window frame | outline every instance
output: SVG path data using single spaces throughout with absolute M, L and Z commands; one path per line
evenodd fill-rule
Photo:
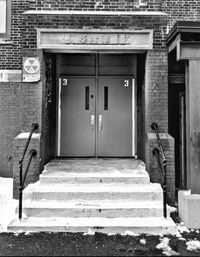
M 5 33 L 1 33 L 0 31 L 0 39 L 8 39 L 10 38 L 11 30 L 11 0 L 0 0 L 1 1 L 6 1 L 6 29 Z

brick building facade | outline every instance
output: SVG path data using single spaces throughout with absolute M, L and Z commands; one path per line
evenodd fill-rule
M 156 140 L 152 134 L 151 123 L 156 122 L 162 135 L 168 161 L 168 173 L 167 178 L 169 202 L 175 203 L 175 187 L 180 188 L 179 175 L 180 166 L 176 157 L 177 151 L 173 149 L 176 144 L 176 137 L 173 126 L 173 111 L 170 107 L 173 97 L 168 99 L 174 84 L 178 87 L 185 84 L 184 65 L 173 62 L 173 55 L 168 54 L 166 42 L 168 34 L 177 21 L 198 21 L 200 4 L 198 1 L 172 0 L 105 0 L 94 1 L 72 0 L 68 1 L 56 0 L 40 0 L 34 1 L 10 0 L 8 6 L 11 10 L 10 35 L 6 38 L 2 36 L 0 40 L 0 157 L 0 176 L 16 177 L 18 156 L 24 141 L 17 136 L 22 132 L 29 132 L 32 122 L 38 122 L 40 127 L 38 131 L 42 136 L 38 139 L 35 147 L 39 149 L 40 155 L 31 169 L 37 169 L 34 175 L 30 176 L 29 182 L 36 181 L 46 162 L 57 156 L 56 147 L 56 124 L 57 120 L 56 107 L 57 61 L 58 53 L 72 53 L 73 47 L 69 52 L 65 49 L 43 48 L 38 36 L 40 29 L 55 31 L 60 29 L 79 31 L 101 30 L 105 32 L 111 30 L 143 31 L 147 30 L 153 32 L 152 46 L 145 50 L 139 47 L 131 51 L 137 56 L 137 90 L 136 94 L 137 102 L 137 116 L 136 120 L 137 134 L 137 157 L 145 161 L 152 181 L 159 181 L 155 160 L 152 154 L 152 149 L 156 144 Z M 40 72 L 40 80 L 36 82 L 23 82 L 22 75 L 23 57 L 39 57 L 41 67 Z M 113 52 L 111 45 L 107 52 Z M 98 52 L 97 50 L 89 49 L 93 52 Z M 131 52 L 124 49 L 124 53 Z

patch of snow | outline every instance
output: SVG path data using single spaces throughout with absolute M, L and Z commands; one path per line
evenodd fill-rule
M 187 248 L 187 250 L 192 251 L 200 251 L 200 241 L 196 240 L 193 240 L 186 242 Z
M 169 238 L 165 237 L 160 239 L 160 245 L 159 243 L 156 247 L 157 249 L 161 249 L 166 250 L 170 248 L 168 244 L 169 242 Z
M 160 239 L 160 243 L 156 246 L 157 249 L 161 249 L 163 250 L 162 253 L 168 256 L 180 255 L 180 254 L 173 250 L 172 249 L 169 245 L 169 238 L 165 237 Z
M 123 233 L 121 234 L 124 236 L 128 235 L 131 236 L 139 236 L 139 234 L 137 234 L 132 231 L 126 230 L 128 231 L 126 231 Z
M 181 237 L 179 238 L 178 239 L 178 240 L 185 241 L 186 241 L 186 239 L 182 237 Z
M 89 228 L 87 233 L 86 231 L 83 235 L 95 235 L 95 231 L 94 231 Z
M 19 134 L 16 138 L 23 139 L 27 139 L 29 137 L 30 133 L 31 132 L 23 132 Z M 32 135 L 32 139 L 36 139 L 40 138 L 40 134 L 42 133 L 33 133 Z
M 26 231 L 24 235 L 28 235 L 33 233 L 29 231 Z
M 169 206 L 168 204 L 168 211 L 169 209 L 170 213 L 177 212 L 177 208 L 172 206 Z
M 17 230 L 19 231 L 14 231 L 14 235 L 17 236 L 21 233 L 25 232 L 22 230 Z
M 13 178 L 8 178 L 0 177 L 0 211 L 1 209 L 0 216 L 0 232 L 7 232 L 7 227 L 12 220 L 16 218 L 16 209 L 18 202 L 18 201 L 12 198 L 13 192 Z
M 183 236 L 179 233 L 181 232 L 178 232 L 174 235 L 178 238 L 181 238 Z
M 180 233 L 186 232 L 189 233 L 190 232 L 188 228 L 187 230 L 187 228 L 182 221 L 180 224 L 177 224 L 177 228 Z
M 141 239 L 139 240 L 140 244 L 145 245 L 146 245 L 146 239 L 142 238 L 144 239 Z
M 22 212 L 22 219 L 27 219 L 28 218 L 26 214 L 27 213 Z

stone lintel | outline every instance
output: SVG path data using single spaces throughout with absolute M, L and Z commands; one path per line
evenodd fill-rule
M 141 30 L 129 29 L 125 30 L 117 29 L 89 29 L 83 28 L 85 29 L 37 29 L 37 45 L 38 49 L 46 49 L 44 50 L 53 49 L 62 50 L 85 51 L 90 50 L 99 51 L 122 50 L 120 51 L 129 50 L 146 50 L 153 49 L 153 30 Z

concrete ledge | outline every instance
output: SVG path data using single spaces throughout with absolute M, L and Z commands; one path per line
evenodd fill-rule
M 179 215 L 182 220 L 187 228 L 196 229 L 200 229 L 200 195 L 196 194 L 191 194 L 191 190 L 183 190 L 178 192 L 178 207 Z
M 164 12 L 158 11 L 81 11 L 77 10 L 73 11 L 69 10 L 28 10 L 30 11 L 26 11 L 22 14 L 38 15 L 92 15 L 99 16 L 97 15 L 110 16 L 168 16 L 168 14 Z
M 17 137 L 16 135 L 15 139 L 28 139 L 28 138 L 30 134 L 30 132 L 24 132 L 20 133 Z M 32 139 L 40 139 L 41 135 L 40 133 L 33 133 L 32 135 Z
M 166 133 L 159 133 L 159 135 L 162 141 L 162 139 L 165 140 L 163 139 L 168 140 L 174 140 L 172 136 L 170 134 Z M 152 139 L 156 140 L 157 138 L 156 139 L 156 134 L 154 133 L 148 133 L 148 140 L 154 140 Z

